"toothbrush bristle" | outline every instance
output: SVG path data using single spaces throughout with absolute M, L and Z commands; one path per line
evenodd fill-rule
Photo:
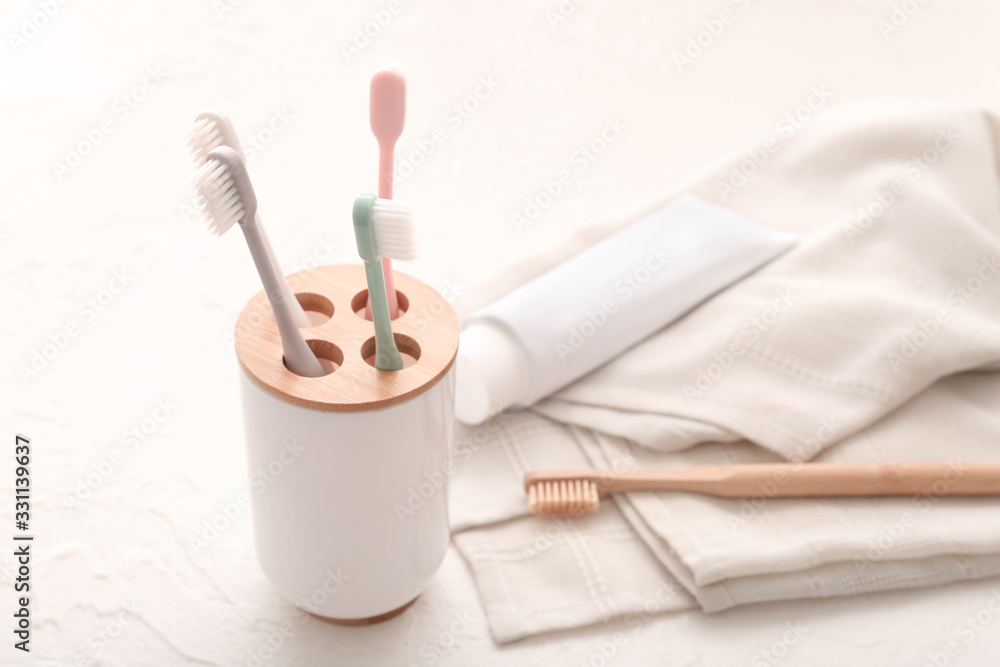
M 415 213 L 412 205 L 394 200 L 380 198 L 375 201 L 372 213 L 372 225 L 376 251 L 379 256 L 402 261 L 411 261 L 417 257 Z
M 193 180 L 196 206 L 202 214 L 207 230 L 219 237 L 243 218 L 244 208 L 235 182 L 226 164 L 214 158 L 205 162 L 197 171 Z
M 187 147 L 196 165 L 199 166 L 203 164 L 210 151 L 225 144 L 222 130 L 214 120 L 209 118 L 199 118 L 187 135 Z
M 534 514 L 545 515 L 579 515 L 597 512 L 599 504 L 599 496 L 596 482 L 590 480 L 574 479 L 576 480 L 562 480 L 540 481 L 531 485 L 528 490 L 530 511 Z

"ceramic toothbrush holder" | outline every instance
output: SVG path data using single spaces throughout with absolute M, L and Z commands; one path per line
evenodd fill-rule
M 236 324 L 235 347 L 241 370 L 241 391 L 249 469 L 255 476 L 251 492 L 257 559 L 267 578 L 288 601 L 324 619 L 350 625 L 368 624 L 391 618 L 406 609 L 426 587 L 444 558 L 449 539 L 446 474 L 453 433 L 454 365 L 459 339 L 459 320 L 443 296 L 424 283 L 397 271 L 394 275 L 401 313 L 393 323 L 397 345 L 408 364 L 402 371 L 378 371 L 365 360 L 374 355 L 374 328 L 362 315 L 368 292 L 362 265 L 323 266 L 289 276 L 289 284 L 316 325 L 301 332 L 326 369 L 337 368 L 319 378 L 298 377 L 284 366 L 278 329 L 263 291 L 246 304 Z

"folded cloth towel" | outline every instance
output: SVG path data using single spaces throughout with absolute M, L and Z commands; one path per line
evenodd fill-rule
M 503 641 L 616 616 L 700 605 L 707 612 L 758 601 L 836 595 L 939 583 L 1000 574 L 1000 502 L 988 499 L 940 497 L 952 475 L 916 498 L 811 500 L 769 498 L 766 484 L 752 500 L 729 500 L 682 494 L 633 493 L 603 501 L 598 516 L 565 521 L 527 517 L 521 477 L 527 469 L 575 467 L 645 468 L 767 461 L 952 461 L 955 476 L 967 462 L 1000 458 L 1000 230 L 999 121 L 989 112 L 952 106 L 882 102 L 847 107 L 776 145 L 766 164 L 741 181 L 735 177 L 747 156 L 741 151 L 677 188 L 804 238 L 799 247 L 718 295 L 643 343 L 535 407 L 460 433 L 451 497 L 456 543 L 472 567 L 496 640 Z M 568 246 L 519 265 L 466 301 L 465 312 L 502 294 L 615 229 L 608 225 L 580 233 Z

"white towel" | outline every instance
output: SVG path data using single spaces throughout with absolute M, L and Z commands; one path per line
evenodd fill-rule
M 761 461 L 950 461 L 959 475 L 965 462 L 1000 460 L 1000 151 L 1000 121 L 987 111 L 946 105 L 882 102 L 846 107 L 790 137 L 775 137 L 765 161 L 758 150 L 741 150 L 669 193 L 689 192 L 804 239 L 798 247 L 529 412 L 502 415 L 490 424 L 460 431 L 451 496 L 456 542 L 471 566 L 498 642 L 623 615 L 699 606 L 710 612 L 746 603 L 920 586 L 1000 574 L 1000 501 L 941 497 L 934 491 L 917 498 L 810 500 L 758 498 L 740 501 L 681 494 L 636 493 L 603 501 L 600 514 L 568 523 L 527 516 L 521 477 L 526 470 L 585 466 L 646 468 Z M 465 313 L 537 275 L 619 225 L 589 228 L 558 250 L 522 263 L 483 288 L 463 305 Z

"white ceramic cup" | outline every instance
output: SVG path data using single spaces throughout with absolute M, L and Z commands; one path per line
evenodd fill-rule
M 286 600 L 318 616 L 350 625 L 382 621 L 402 611 L 424 590 L 442 562 L 449 540 L 446 473 L 453 435 L 455 372 L 451 347 L 441 349 L 441 331 L 450 331 L 454 313 L 448 308 L 446 329 L 437 315 L 430 326 L 419 318 L 422 305 L 426 316 L 441 309 L 426 306 L 437 292 L 407 276 L 397 273 L 397 289 L 406 291 L 409 311 L 394 322 L 394 330 L 406 332 L 425 350 L 413 367 L 394 372 L 376 371 L 361 360 L 361 343 L 370 324 L 351 311 L 347 297 L 364 285 L 363 274 L 340 267 L 320 267 L 331 272 L 313 275 L 295 288 L 325 295 L 336 308 L 329 324 L 303 331 L 308 342 L 314 338 L 338 345 L 344 365 L 327 378 L 300 378 L 273 364 L 268 355 L 281 355 L 270 320 L 249 329 L 247 313 L 255 303 L 251 299 L 239 322 L 247 328 L 236 349 L 241 363 L 240 381 L 257 558 L 266 577 Z M 454 319 L 454 347 L 457 351 L 457 323 Z M 342 405 L 345 395 L 354 403 Z
M 268 394 L 241 372 L 241 385 L 249 470 L 260 490 L 251 488 L 257 558 L 267 578 L 287 600 L 315 614 L 336 619 L 364 619 L 388 613 L 409 603 L 425 588 L 440 565 L 448 545 L 447 482 L 444 472 L 451 444 L 454 397 L 454 367 L 434 387 L 408 401 L 389 408 L 367 412 L 320 412 L 289 403 Z M 424 502 L 411 510 L 413 492 Z

